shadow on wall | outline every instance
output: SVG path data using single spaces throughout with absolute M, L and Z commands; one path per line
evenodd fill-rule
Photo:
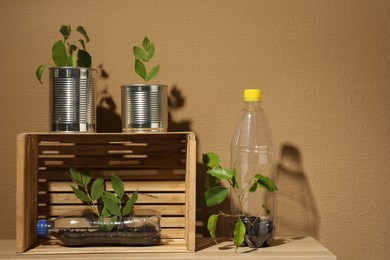
M 276 215 L 277 227 L 277 233 L 281 236 L 292 236 L 296 237 L 305 236 L 312 236 L 317 239 L 318 239 L 320 224 L 320 218 L 313 194 L 305 172 L 303 170 L 302 156 L 297 147 L 291 144 L 282 144 L 281 151 L 281 157 L 280 162 L 277 167 L 277 183 L 279 191 L 277 193 L 277 211 Z
M 170 132 L 185 131 L 191 131 L 191 121 L 187 119 L 181 120 L 179 121 L 175 121 L 172 116 L 173 112 L 179 110 L 185 106 L 185 99 L 182 93 L 176 85 L 174 85 L 169 92 L 168 101 L 168 131 Z
M 116 111 L 117 107 L 111 95 L 108 90 L 109 86 L 105 83 L 104 90 L 97 92 L 97 110 L 96 112 L 97 116 L 96 120 L 97 124 L 96 129 L 98 133 L 109 133 L 122 132 L 121 118 Z M 103 64 L 98 66 L 99 72 L 100 77 L 103 81 L 108 79 L 109 75 L 107 71 L 103 68 Z
M 204 194 L 206 190 L 205 185 L 208 167 L 202 163 L 202 158 L 200 158 L 200 162 L 197 162 L 196 176 L 197 180 L 196 185 L 196 218 L 197 222 L 196 227 L 196 235 L 199 237 L 208 237 L 210 236 L 209 232 L 207 228 L 208 219 L 212 214 L 216 214 L 219 212 L 230 212 L 230 201 L 229 196 L 220 204 L 210 207 L 207 206 L 204 198 Z M 225 217 L 219 217 L 216 232 L 217 237 L 221 238 L 232 237 L 232 233 L 229 231 L 233 230 L 232 225 L 232 219 Z M 200 142 L 197 140 L 198 146 Z M 211 152 L 210 150 L 205 152 Z

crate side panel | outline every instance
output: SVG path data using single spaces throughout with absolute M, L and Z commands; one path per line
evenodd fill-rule
M 186 173 L 187 171 L 186 178 L 186 223 L 186 229 L 187 249 L 190 251 L 195 251 L 195 240 L 196 218 L 196 140 L 194 134 L 189 134 L 188 137 L 187 154 Z
M 20 134 L 17 138 L 17 162 L 16 205 L 17 210 L 16 215 L 16 240 L 17 252 L 23 252 L 32 246 L 36 241 L 35 232 L 36 234 L 36 229 L 35 225 L 37 217 L 37 160 L 36 162 L 37 154 L 37 142 L 35 136 Z

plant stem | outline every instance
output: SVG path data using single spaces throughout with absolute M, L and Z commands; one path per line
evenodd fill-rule
M 234 187 L 233 183 L 229 180 L 228 181 L 231 187 L 234 191 L 235 194 L 238 199 L 240 210 L 242 214 L 242 215 L 246 217 L 246 215 L 243 207 L 242 200 L 241 196 L 237 193 L 237 191 Z
M 236 215 L 228 214 L 221 211 L 220 210 L 219 215 L 226 217 L 239 217 L 246 216 L 244 214 L 240 214 Z
M 100 217 L 100 214 L 98 209 L 91 197 L 88 191 L 87 187 L 83 187 L 85 191 L 86 194 L 92 203 L 92 205 L 88 202 L 89 205 L 97 216 Z

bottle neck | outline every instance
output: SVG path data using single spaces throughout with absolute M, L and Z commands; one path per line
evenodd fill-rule
M 259 109 L 260 109 L 260 101 L 245 101 L 245 109 L 249 111 L 253 111 Z

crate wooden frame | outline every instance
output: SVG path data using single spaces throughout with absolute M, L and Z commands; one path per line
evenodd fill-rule
M 195 235 L 196 141 L 194 132 L 166 132 L 164 133 L 112 133 L 108 134 L 92 133 L 26 133 L 17 135 L 16 218 L 16 252 L 26 254 L 96 253 L 157 252 L 195 252 Z M 72 165 L 83 168 L 88 165 L 94 178 L 103 176 L 106 180 L 110 180 L 110 172 L 114 172 L 124 180 L 126 193 L 130 193 L 138 187 L 140 196 L 135 208 L 152 208 L 161 211 L 162 241 L 161 245 L 148 247 L 65 247 L 60 245 L 58 241 L 54 239 L 44 242 L 37 240 L 35 222 L 40 218 L 57 216 L 68 209 L 80 207 L 80 202 L 72 196 L 70 186 L 70 178 L 65 174 L 69 171 L 68 165 Z M 106 189 L 111 189 L 108 181 Z

